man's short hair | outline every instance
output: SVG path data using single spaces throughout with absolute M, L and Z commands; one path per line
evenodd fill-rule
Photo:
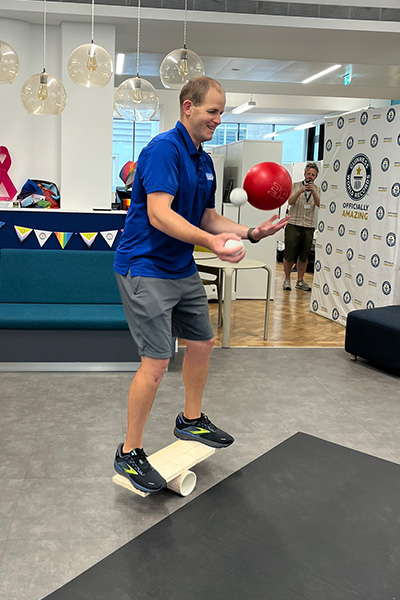
M 206 95 L 211 87 L 220 90 L 224 95 L 224 91 L 221 85 L 215 80 L 206 76 L 201 76 L 192 79 L 184 85 L 181 90 L 179 99 L 180 101 L 180 109 L 182 114 L 183 103 L 187 100 L 190 100 L 194 106 L 200 106 L 204 101 Z
M 318 166 L 316 162 L 307 162 L 307 163 L 305 167 L 305 173 L 308 169 L 312 169 L 316 170 L 317 174 L 319 174 L 319 170 Z

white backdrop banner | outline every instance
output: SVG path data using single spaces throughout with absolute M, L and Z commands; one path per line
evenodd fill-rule
M 324 159 L 321 188 L 321 204 L 318 215 L 314 280 L 311 299 L 311 311 L 345 325 L 348 312 L 355 309 L 376 307 L 400 303 L 399 246 L 400 163 L 400 105 L 383 109 L 368 109 L 335 118 L 326 119 Z

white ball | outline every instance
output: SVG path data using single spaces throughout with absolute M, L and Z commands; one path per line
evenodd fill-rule
M 225 247 L 229 249 L 236 249 L 235 255 L 239 254 L 242 250 L 244 247 L 243 242 L 240 240 L 228 239 L 225 243 Z
M 237 187 L 232 190 L 230 194 L 230 202 L 236 206 L 240 206 L 246 203 L 246 202 L 248 198 L 246 191 L 242 188 Z

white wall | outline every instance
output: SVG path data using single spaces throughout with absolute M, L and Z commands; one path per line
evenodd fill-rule
M 103 208 L 110 208 L 110 195 L 112 176 L 112 141 L 114 92 L 112 81 L 104 88 L 85 88 L 74 84 L 69 77 L 67 69 L 70 54 L 79 45 L 90 42 L 90 30 L 87 24 L 61 23 L 61 34 L 62 80 L 67 92 L 67 105 L 61 116 L 61 136 L 60 140 L 61 166 L 62 207 L 71 210 L 86 208 L 90 210 L 94 207 Z M 115 50 L 115 26 L 95 25 L 95 42 L 105 48 L 113 58 Z
M 20 70 L 17 79 L 10 85 L 0 85 L 0 144 L 8 148 L 12 161 L 10 175 L 18 192 L 28 178 L 54 181 L 60 187 L 62 208 L 69 209 L 90 210 L 94 207 L 110 207 L 112 135 L 113 87 L 111 83 L 102 90 L 89 89 L 74 85 L 67 74 L 67 65 L 70 52 L 78 45 L 90 42 L 90 26 L 74 23 L 64 23 L 60 26 L 47 26 L 46 72 L 60 78 L 67 92 L 67 105 L 61 116 L 55 117 L 27 115 L 20 99 L 21 89 L 26 80 L 43 69 L 43 26 L 30 24 L 12 19 L 0 19 L 0 37 L 12 46 L 19 56 Z M 106 48 L 113 58 L 115 51 L 115 26 L 97 25 L 95 29 L 95 41 Z
M 179 91 L 163 89 L 164 90 L 157 90 L 157 95 L 158 93 L 160 103 L 159 120 L 159 131 L 160 133 L 168 130 L 174 127 L 180 116 L 179 99 Z
M 53 117 L 36 117 L 32 115 L 28 115 L 23 107 L 20 96 L 21 89 L 26 80 L 34 74 L 41 72 L 43 67 L 43 33 L 42 28 L 20 21 L 9 19 L 0 19 L 0 38 L 10 44 L 18 54 L 20 65 L 19 73 L 15 81 L 9 85 L 0 85 L 0 144 L 7 147 L 11 155 L 12 165 L 9 173 L 18 191 L 28 178 L 46 179 L 59 183 L 60 177 L 60 163 L 59 140 L 60 123 Z M 56 76 L 60 76 L 59 67 L 59 54 L 57 46 L 54 42 L 57 27 L 47 27 L 48 46 L 53 49 L 48 52 L 47 71 Z

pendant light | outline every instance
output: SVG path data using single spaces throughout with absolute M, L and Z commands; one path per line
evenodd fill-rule
M 21 91 L 21 99 L 25 109 L 28 113 L 40 116 L 44 115 L 49 116 L 59 116 L 64 109 L 66 104 L 66 92 L 62 83 L 55 77 L 46 72 L 46 0 L 43 0 L 43 71 L 30 77 L 24 84 Z
M 183 47 L 172 51 L 164 58 L 160 66 L 160 77 L 164 88 L 180 90 L 183 85 L 193 78 L 199 76 L 205 76 L 205 71 L 204 66 L 199 56 L 194 52 L 188 49 L 186 43 L 187 19 L 187 8 L 188 0 L 185 0 L 184 32 Z
M 89 88 L 101 88 L 106 86 L 110 81 L 113 71 L 112 61 L 108 52 L 100 46 L 94 43 L 94 0 L 92 0 L 91 28 L 91 43 L 82 45 L 76 48 L 72 53 L 68 62 L 68 73 L 74 84 Z
M 117 89 L 115 94 L 114 107 L 118 115 L 123 119 L 137 121 L 151 120 L 157 111 L 159 106 L 159 100 L 155 89 L 148 80 L 142 79 L 139 75 L 140 37 L 140 16 L 141 2 L 138 0 L 138 19 L 137 42 L 137 73 L 136 77 L 125 80 Z
M 13 48 L 9 44 L 5 42 L 0 40 L 0 83 L 10 84 L 14 81 L 18 74 L 19 68 L 19 60 L 17 54 Z
M 252 100 L 251 96 L 251 100 L 246 102 L 243 104 L 232 109 L 232 113 L 235 114 L 241 114 L 249 110 L 250 110 L 256 106 L 256 102 Z

